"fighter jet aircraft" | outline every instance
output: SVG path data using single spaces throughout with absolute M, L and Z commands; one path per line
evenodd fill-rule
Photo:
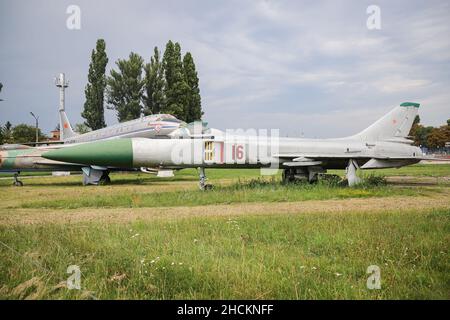
M 283 180 L 287 182 L 299 179 L 304 179 L 311 182 L 317 180 L 318 174 L 330 169 L 345 169 L 350 187 L 361 181 L 356 174 L 357 169 L 395 168 L 416 163 L 426 158 L 418 147 L 412 145 L 413 141 L 407 138 L 420 105 L 412 102 L 404 102 L 363 131 L 350 137 L 329 139 L 310 139 L 288 138 L 269 139 L 256 136 L 248 136 L 228 135 L 216 130 L 196 135 L 177 135 L 175 130 L 172 139 L 154 139 L 136 138 L 94 142 L 46 152 L 42 156 L 47 159 L 93 166 L 132 168 L 147 167 L 174 168 L 184 168 L 195 167 L 200 169 L 200 189 L 210 188 L 206 183 L 205 168 L 281 168 L 283 172 Z
M 64 73 L 60 73 L 58 78 L 55 79 L 55 83 L 59 90 L 60 97 L 59 102 L 60 140 L 65 144 L 70 143 L 81 143 L 99 140 L 118 138 L 129 138 L 133 137 L 154 138 L 163 138 L 176 129 L 181 125 L 186 123 L 169 114 L 156 114 L 143 117 L 133 120 L 121 123 L 83 134 L 78 134 L 74 132 L 65 111 L 65 90 L 68 86 L 68 81 L 66 81 Z

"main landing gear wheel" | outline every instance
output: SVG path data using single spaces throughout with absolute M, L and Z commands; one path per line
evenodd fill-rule
M 19 187 L 23 186 L 23 182 L 18 179 L 19 173 L 15 173 L 14 175 L 14 179 L 13 186 L 21 186 Z
M 110 180 L 109 173 L 107 172 L 105 172 L 100 179 L 98 184 L 101 185 L 107 185 L 111 183 L 111 178 Z
M 212 190 L 214 187 L 212 184 L 205 184 L 202 190 Z

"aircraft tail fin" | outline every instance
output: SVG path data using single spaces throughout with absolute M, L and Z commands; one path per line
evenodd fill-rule
M 397 139 L 407 138 L 413 124 L 415 118 L 418 113 L 419 103 L 408 102 L 404 102 L 392 110 L 370 126 L 352 137 L 370 141 Z
M 73 130 L 66 114 L 64 110 L 59 110 L 60 120 L 60 139 L 63 140 L 73 137 L 77 135 Z

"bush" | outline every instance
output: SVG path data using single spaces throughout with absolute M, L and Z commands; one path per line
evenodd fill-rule
M 372 173 L 364 177 L 363 178 L 363 184 L 367 186 L 383 186 L 387 184 L 387 181 L 385 176 L 381 175 L 376 175 Z

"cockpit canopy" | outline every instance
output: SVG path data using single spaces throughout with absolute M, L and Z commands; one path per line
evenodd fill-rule
M 223 132 L 217 129 L 212 128 L 208 128 L 208 122 L 196 121 L 191 123 L 180 126 L 178 129 L 169 134 L 170 137 L 175 139 L 192 138 L 199 138 L 207 136 L 218 136 L 223 135 Z
M 163 121 L 177 123 L 182 123 L 184 122 L 178 119 L 172 115 L 168 114 L 158 114 L 160 115 L 155 115 L 156 117 L 156 121 Z

